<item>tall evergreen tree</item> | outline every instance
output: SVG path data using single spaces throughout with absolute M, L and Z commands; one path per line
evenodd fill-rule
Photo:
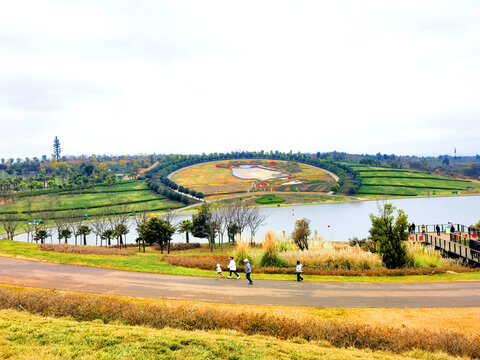
M 60 158 L 61 151 L 60 142 L 57 136 L 56 135 L 54 140 L 53 147 L 53 157 L 54 157 L 57 162 Z
M 370 214 L 372 225 L 370 229 L 370 239 L 374 241 L 377 245 L 377 250 L 387 268 L 399 268 L 404 266 L 407 262 L 406 247 L 403 242 L 408 239 L 408 222 L 407 217 L 403 210 L 397 208 L 390 203 L 379 203 L 377 206 L 379 215 Z M 395 219 L 395 210 L 398 216 Z

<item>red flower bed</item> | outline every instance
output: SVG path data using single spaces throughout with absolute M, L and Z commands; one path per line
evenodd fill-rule
M 227 163 L 229 164 L 216 164 L 216 167 L 219 168 L 227 168 L 227 169 L 233 166 L 231 165 L 233 164 Z
M 275 166 L 278 164 L 276 163 L 272 161 L 272 162 L 269 163 L 268 166 Z
M 255 186 L 258 188 L 262 188 L 262 189 L 267 187 L 269 183 L 267 182 L 260 182 L 262 183 L 257 183 Z

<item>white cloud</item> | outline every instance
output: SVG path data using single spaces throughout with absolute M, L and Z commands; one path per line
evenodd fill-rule
M 60 136 L 64 154 L 97 153 L 186 153 L 251 149 L 309 151 L 329 151 L 442 154 L 452 147 L 465 148 L 472 154 L 479 152 L 478 143 L 462 141 L 478 131 L 480 80 L 480 53 L 475 45 L 480 34 L 479 4 L 475 2 L 381 1 L 304 2 L 264 1 L 257 2 L 193 1 L 158 2 L 104 1 L 15 1 L 2 6 L 0 32 L 0 151 L 5 157 L 49 155 L 54 135 Z M 453 127 L 457 136 L 451 137 Z

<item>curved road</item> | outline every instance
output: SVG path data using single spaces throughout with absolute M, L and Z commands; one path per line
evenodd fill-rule
M 317 282 L 256 281 L 253 273 L 254 286 L 249 286 L 243 275 L 241 280 L 188 277 L 123 271 L 77 266 L 55 264 L 14 258 L 0 257 L 0 284 L 5 284 L 52 289 L 125 296 L 176 299 L 195 301 L 216 302 L 238 304 L 254 304 L 321 307 L 376 307 L 401 308 L 462 307 L 480 307 L 480 281 L 428 283 L 363 283 Z

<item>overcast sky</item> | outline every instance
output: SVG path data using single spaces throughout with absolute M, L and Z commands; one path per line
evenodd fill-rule
M 50 156 L 54 137 L 59 136 L 63 154 L 205 153 L 236 150 L 327 151 L 336 150 L 356 153 L 451 154 L 456 146 L 458 154 L 473 155 L 480 151 L 480 1 L 261 1 L 99 1 L 69 1 L 2 1 L 0 12 L 0 157 Z

